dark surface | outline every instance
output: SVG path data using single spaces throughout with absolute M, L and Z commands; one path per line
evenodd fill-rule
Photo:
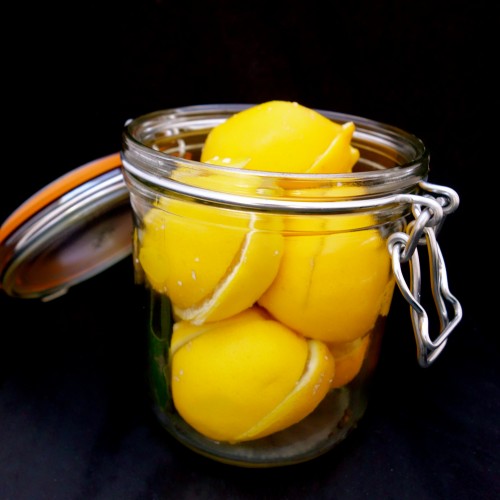
M 237 2 L 177 3 L 152 1 L 68 4 L 65 8 L 23 4 L 8 21 L 16 35 L 11 41 L 4 62 L 5 103 L 12 111 L 4 116 L 4 158 L 1 177 L 0 221 L 33 193 L 72 168 L 120 149 L 121 127 L 127 118 L 158 109 L 195 104 L 233 102 L 255 103 L 276 98 L 298 101 L 307 106 L 359 115 L 396 125 L 421 137 L 431 151 L 431 181 L 456 189 L 462 201 L 458 211 L 448 218 L 439 239 L 448 267 L 450 287 L 464 307 L 464 317 L 437 363 L 424 370 L 417 365 L 408 307 L 398 293 L 392 306 L 371 402 L 366 416 L 350 439 L 333 451 L 309 463 L 279 469 L 257 470 L 236 468 L 212 462 L 189 451 L 164 434 L 151 413 L 143 389 L 140 353 L 142 334 L 129 258 L 93 279 L 71 289 L 67 295 L 47 303 L 0 296 L 0 499 L 182 499 L 187 498 L 282 499 L 492 499 L 500 497 L 499 330 L 489 296 L 495 297 L 496 247 L 486 235 L 486 225 L 494 228 L 496 214 L 489 201 L 496 188 L 496 165 L 491 160 L 494 133 L 488 127 L 496 98 L 492 91 L 492 14 L 483 2 L 325 2 L 253 2 L 238 8 Z

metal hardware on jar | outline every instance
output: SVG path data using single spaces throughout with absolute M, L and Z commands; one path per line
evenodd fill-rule
M 462 318 L 462 307 L 449 289 L 444 259 L 437 241 L 437 235 L 447 215 L 455 211 L 460 203 L 456 191 L 428 182 L 429 153 L 418 138 L 397 128 L 359 117 L 324 111 L 324 115 L 338 122 L 352 121 L 357 124 L 353 142 L 361 151 L 358 169 L 348 174 L 327 174 L 315 175 L 243 170 L 215 166 L 198 161 L 208 131 L 248 105 L 208 105 L 160 111 L 127 122 L 124 132 L 121 156 L 125 181 L 129 189 L 135 217 L 134 249 L 136 281 L 144 290 L 148 344 L 148 375 L 153 408 L 161 424 L 178 440 L 198 453 L 226 463 L 252 467 L 269 467 L 302 462 L 324 453 L 341 441 L 354 429 L 366 410 L 371 379 L 378 360 L 385 323 L 396 283 L 409 305 L 419 366 L 426 367 L 433 363 L 443 350 L 450 335 Z M 209 432 L 191 427 L 191 422 L 200 425 L 185 409 L 198 408 L 198 402 L 214 396 L 210 387 L 187 406 L 176 405 L 171 386 L 179 377 L 173 378 L 173 361 L 181 349 L 177 335 L 173 357 L 170 349 L 175 325 L 198 328 L 196 323 L 183 323 L 175 318 L 168 287 L 158 288 L 151 284 L 139 257 L 148 229 L 144 219 L 163 198 L 186 205 L 208 208 L 237 216 L 248 213 L 266 219 L 292 221 L 290 228 L 300 228 L 294 236 L 316 236 L 314 221 L 341 220 L 344 215 L 353 223 L 348 226 L 336 226 L 340 235 L 351 235 L 356 232 L 378 228 L 381 245 L 376 247 L 383 257 L 383 288 L 379 288 L 373 301 L 377 316 L 355 341 L 365 337 L 369 342 L 353 344 L 349 341 L 333 339 L 330 347 L 339 360 L 340 374 L 358 355 L 359 365 L 337 385 L 332 385 L 318 407 L 292 425 L 256 438 L 243 439 L 213 430 L 220 422 L 221 429 L 226 423 L 216 412 Z M 424 246 L 429 253 L 430 286 L 440 325 L 438 336 L 429 334 L 428 298 L 421 291 L 423 283 L 419 253 Z M 324 294 L 324 308 L 316 310 L 322 315 L 340 295 Z M 192 181 L 212 174 L 224 181 L 213 185 Z M 351 298 L 356 305 L 371 301 L 372 297 L 355 295 Z M 257 178 L 259 189 L 237 189 Z M 356 322 L 357 313 L 341 311 L 340 315 Z M 285 194 L 276 188 L 284 177 L 288 188 Z M 335 234 L 331 226 L 321 226 L 321 234 Z M 264 227 L 269 234 L 281 230 L 281 225 Z M 192 219 L 203 218 L 194 210 L 183 222 Z M 187 345 L 182 353 L 201 352 Z M 328 283 L 337 280 L 336 275 L 326 277 Z M 178 375 L 185 374 L 184 366 L 178 366 Z M 374 269 L 370 264 L 363 273 L 368 274 Z M 327 324 L 338 324 L 339 315 Z M 179 240 L 169 240 L 174 249 Z M 408 274 L 402 271 L 407 263 L 410 269 Z M 159 221 L 161 232 L 168 227 Z M 189 328 L 179 335 L 191 335 Z M 340 287 L 345 285 L 343 278 L 339 276 Z M 158 269 L 168 267 L 165 260 Z M 191 175 L 174 175 L 180 171 Z M 179 218 L 174 209 L 170 215 Z M 308 265 L 303 258 L 299 265 Z M 355 276 L 356 283 L 364 280 Z
M 407 233 L 397 232 L 388 237 L 388 247 L 392 257 L 393 269 L 400 291 L 411 307 L 411 315 L 417 348 L 417 356 L 420 366 L 427 367 L 431 365 L 443 350 L 449 336 L 462 318 L 462 308 L 458 300 L 449 290 L 445 262 L 436 235 L 440 228 L 446 215 L 455 211 L 459 204 L 459 198 L 456 192 L 449 188 L 422 181 L 419 184 L 422 190 L 438 195 L 435 201 L 439 204 L 439 208 L 433 203 L 429 203 L 427 207 L 422 208 L 421 200 L 415 198 L 412 204 L 412 211 L 415 219 L 408 224 Z M 438 336 L 432 341 L 429 331 L 429 325 L 428 314 L 420 302 L 421 288 L 421 277 L 418 245 L 426 245 L 429 253 L 430 275 L 430 282 L 433 296 L 440 322 L 440 331 Z M 409 263 L 410 271 L 410 287 L 406 282 L 400 265 L 405 263 Z M 454 309 L 454 317 L 449 319 L 447 303 Z

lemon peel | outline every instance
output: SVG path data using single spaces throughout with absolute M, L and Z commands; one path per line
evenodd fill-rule
M 216 328 L 220 328 L 229 325 L 235 328 L 242 322 L 265 320 L 271 319 L 268 313 L 262 308 L 256 306 L 248 309 L 241 313 L 217 322 L 211 322 L 200 325 L 186 321 L 179 321 L 173 324 L 173 333 L 170 344 L 169 355 L 170 361 L 177 351 L 191 341 L 197 337 Z
M 324 343 L 314 340 L 308 340 L 309 357 L 306 370 L 292 391 L 286 396 L 282 402 L 250 429 L 236 438 L 236 441 L 244 441 L 264 437 L 288 427 L 300 421 L 312 412 L 324 398 L 331 386 L 336 368 L 332 355 Z
M 353 122 L 348 122 L 343 124 L 339 133 L 333 139 L 330 145 L 312 165 L 307 171 L 307 173 L 347 173 L 351 171 L 353 166 L 358 160 L 360 155 L 359 150 L 355 148 L 350 144 L 355 130 L 355 126 Z

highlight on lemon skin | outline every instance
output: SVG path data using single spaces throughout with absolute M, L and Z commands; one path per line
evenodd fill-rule
M 234 443 L 261 438 L 284 429 L 300 421 L 312 412 L 327 394 L 334 371 L 334 360 L 327 346 L 319 341 L 307 340 L 278 322 L 273 320 L 259 308 L 253 307 L 231 318 L 198 326 L 184 321 L 177 323 L 174 328 L 170 353 L 172 392 L 174 404 L 181 417 L 196 430 L 208 438 Z
M 231 116 L 224 122 L 213 128 L 208 135 L 202 151 L 201 161 L 247 169 L 294 173 L 349 173 L 359 157 L 359 151 L 350 144 L 355 127 L 352 121 L 342 125 L 332 121 L 316 111 L 294 102 L 275 100 L 250 107 Z

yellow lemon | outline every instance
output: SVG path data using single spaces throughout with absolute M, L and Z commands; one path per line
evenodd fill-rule
M 288 232 L 285 241 L 285 248 L 278 273 L 274 281 L 257 302 L 275 318 L 306 337 L 332 342 L 349 342 L 365 335 L 372 329 L 386 299 L 385 294 L 387 284 L 391 278 L 391 264 L 386 245 L 378 229 L 369 226 L 372 217 L 361 215 L 334 215 L 327 218 L 317 217 L 310 219 L 310 231 L 290 231 L 307 224 L 307 218 L 287 223 Z
M 231 116 L 224 122 L 212 129 L 208 135 L 202 150 L 201 161 L 249 169 L 279 172 L 300 173 L 311 172 L 334 173 L 349 172 L 359 157 L 359 151 L 349 143 L 354 130 L 354 124 L 350 122 L 344 126 L 330 120 L 318 112 L 294 102 L 275 100 L 250 107 Z
M 139 260 L 152 287 L 170 298 L 175 315 L 180 318 L 198 323 L 223 319 L 251 307 L 273 280 L 278 270 L 283 248 L 283 237 L 274 225 L 281 222 L 270 217 L 247 213 L 235 212 L 216 207 L 177 200 L 164 199 L 145 216 L 139 251 Z
M 329 390 L 329 385 L 334 373 L 334 363 L 332 355 L 324 343 L 305 339 L 254 307 L 235 316 L 221 321 L 197 326 L 185 321 L 178 322 L 174 327 L 171 345 L 171 383 L 174 405 L 185 421 L 203 435 L 219 441 L 238 442 L 263 437 L 283 429 L 301 420 L 313 411 Z
M 369 334 L 350 342 L 338 343 L 330 343 L 328 346 L 335 360 L 335 373 L 330 385 L 330 389 L 342 387 L 353 380 L 359 372 L 362 366 L 370 341 L 370 336 Z

